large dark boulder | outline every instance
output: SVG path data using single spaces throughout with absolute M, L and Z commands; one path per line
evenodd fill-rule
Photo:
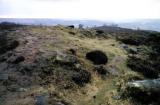
M 97 50 L 89 52 L 86 54 L 86 58 L 91 61 L 96 65 L 105 64 L 108 62 L 108 58 L 104 52 Z

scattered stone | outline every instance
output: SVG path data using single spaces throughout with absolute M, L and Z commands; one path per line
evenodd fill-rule
M 82 86 L 86 83 L 89 83 L 91 80 L 91 73 L 85 70 L 82 70 L 78 72 L 74 74 L 73 73 L 72 79 L 75 83 Z
M 91 61 L 96 65 L 105 64 L 108 62 L 108 58 L 104 52 L 97 50 L 93 51 L 92 51 L 86 54 L 86 58 Z

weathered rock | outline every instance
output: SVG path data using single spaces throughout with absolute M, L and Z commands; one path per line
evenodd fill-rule
M 108 58 L 104 52 L 97 50 L 93 51 L 92 51 L 86 54 L 86 58 L 91 61 L 96 65 L 105 64 L 108 62 Z
M 127 48 L 128 50 L 128 45 L 124 44 L 121 44 L 120 47 L 126 50 Z
M 55 62 L 63 64 L 73 64 L 77 62 L 77 60 L 76 56 L 66 54 L 60 53 L 59 52 L 55 58 Z
M 127 87 L 122 95 L 124 97 L 131 97 L 131 99 L 143 105 L 159 105 L 160 103 L 160 79 L 154 79 L 152 80 L 144 80 L 129 82 L 127 83 Z
M 91 73 L 85 70 L 82 70 L 78 72 L 74 74 L 73 73 L 72 79 L 75 83 L 82 86 L 83 85 L 90 82 L 91 78 Z
M 138 52 L 137 48 L 135 48 L 131 47 L 133 48 L 128 48 L 125 50 L 129 53 L 133 54 L 137 54 Z
M 136 88 L 144 91 L 153 92 L 160 92 L 160 79 L 155 79 L 151 80 L 143 80 L 139 81 L 129 82 L 127 84 L 128 87 L 132 88 Z

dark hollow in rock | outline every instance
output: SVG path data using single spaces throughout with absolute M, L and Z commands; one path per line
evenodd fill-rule
M 66 26 L 69 28 L 74 28 L 74 25 L 68 25 L 70 26 Z
M 82 86 L 86 83 L 89 83 L 91 80 L 91 73 L 85 70 L 82 70 L 78 72 L 74 74 L 73 73 L 72 79 L 75 83 L 81 86 Z
M 99 34 L 103 34 L 105 32 L 101 30 L 96 30 L 96 33 Z
M 105 55 L 106 54 L 101 51 L 97 50 L 93 51 L 92 51 L 86 54 L 86 58 L 91 61 L 96 65 L 105 64 L 108 62 L 108 57 Z
M 105 67 L 103 66 L 96 66 L 95 69 L 96 70 L 98 74 L 102 75 L 106 75 L 109 74 L 109 73 Z

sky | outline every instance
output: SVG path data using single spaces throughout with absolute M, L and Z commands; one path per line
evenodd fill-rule
M 82 20 L 86 19 L 93 20 L 117 20 L 138 19 L 160 19 L 160 0 L 0 0 L 0 18 L 44 18 L 65 19 L 74 20 L 78 19 Z

